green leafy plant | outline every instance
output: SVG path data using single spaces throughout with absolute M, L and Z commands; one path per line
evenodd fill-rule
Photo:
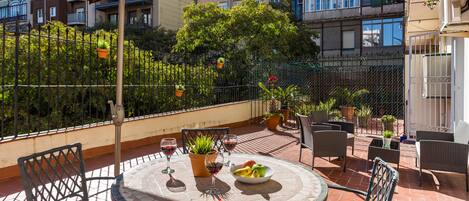
M 109 50 L 110 48 L 110 47 L 109 43 L 103 40 L 99 40 L 101 41 L 98 41 L 98 48 L 100 49 L 104 49 Z
M 276 100 L 280 101 L 281 105 L 281 109 L 289 109 L 290 107 L 294 107 L 299 100 L 299 94 L 300 94 L 298 86 L 294 85 L 290 85 L 285 88 L 279 87 L 273 89 L 273 94 Z
M 335 120 L 342 120 L 343 118 L 341 111 L 337 110 L 332 110 L 328 113 L 330 118 L 330 119 Z
M 221 57 L 217 59 L 217 63 L 221 63 L 224 64 L 225 63 L 225 59 L 222 57 Z
M 294 112 L 299 114 L 302 115 L 306 115 L 306 116 L 311 114 L 312 112 L 316 111 L 316 105 L 309 103 L 304 103 L 300 104 L 295 107 L 294 108 Z
M 395 134 L 391 131 L 388 130 L 384 131 L 383 132 L 383 137 L 386 138 L 393 138 L 391 137 Z
M 330 98 L 325 102 L 320 101 L 316 108 L 316 111 L 324 111 L 328 113 L 328 115 L 333 108 L 336 103 L 336 99 L 332 98 Z
M 383 115 L 381 119 L 382 122 L 385 123 L 394 123 L 397 119 L 392 115 Z
M 423 4 L 425 5 L 423 6 L 426 6 L 431 9 L 434 9 L 439 2 L 439 0 L 425 0 Z
M 213 147 L 214 141 L 212 137 L 204 135 L 200 135 L 195 138 L 188 143 L 188 146 L 190 150 L 193 154 L 199 154 L 203 155 L 211 153 L 213 151 Z
M 371 107 L 366 105 L 362 105 L 359 109 L 357 109 L 355 113 L 357 117 L 361 118 L 365 118 L 370 117 L 372 113 L 372 109 Z
M 360 98 L 366 94 L 367 94 L 370 92 L 366 89 L 362 89 L 355 91 L 353 91 L 347 88 L 340 88 L 336 90 L 335 90 L 330 93 L 331 96 L 335 97 L 340 100 L 346 105 L 343 106 L 347 106 L 352 107 L 355 105 L 355 101 L 359 98 Z
M 175 87 L 176 91 L 177 90 L 185 91 L 185 86 L 181 84 L 176 84 Z

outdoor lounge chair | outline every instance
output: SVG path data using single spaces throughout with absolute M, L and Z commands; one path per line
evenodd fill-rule
M 353 189 L 338 185 L 334 184 L 328 184 L 329 188 L 341 190 L 355 193 L 361 195 L 365 196 L 365 201 L 375 200 L 380 201 L 391 201 L 395 190 L 395 188 L 399 179 L 399 173 L 393 168 L 380 158 L 375 158 L 367 192 L 362 191 L 355 189 Z
M 68 198 L 78 197 L 82 200 L 88 200 L 89 195 L 86 181 L 104 179 L 116 179 L 113 177 L 101 177 L 85 178 L 85 167 L 83 159 L 82 149 L 80 143 L 75 144 L 63 146 L 46 151 L 19 158 L 18 163 L 23 184 L 26 195 L 27 201 L 46 200 L 50 200 L 54 201 L 59 200 L 64 200 Z
M 315 111 L 310 114 L 310 117 L 312 121 L 312 124 L 317 125 L 322 125 L 331 126 L 333 130 L 340 130 L 348 132 L 347 137 L 347 146 L 351 146 L 352 150 L 352 155 L 354 155 L 354 144 L 355 134 L 354 136 L 355 130 L 355 126 L 354 124 L 350 122 L 340 121 L 329 121 L 329 117 L 327 113 L 328 112 L 320 111 Z
M 183 153 L 188 155 L 189 151 L 186 145 L 196 137 L 200 135 L 204 135 L 211 136 L 215 142 L 214 147 L 215 148 L 220 152 L 223 147 L 223 139 L 226 134 L 229 134 L 230 129 L 226 127 L 224 128 L 210 128 L 190 129 L 182 129 L 182 139 Z
M 455 138 L 459 138 L 456 133 L 462 132 L 462 135 L 469 135 L 469 132 L 463 130 L 458 132 L 459 128 L 456 128 L 455 134 L 451 133 L 427 131 L 416 131 L 416 167 L 418 164 L 420 177 L 419 180 L 421 186 L 422 182 L 422 169 L 453 172 L 465 174 L 466 191 L 469 191 L 468 180 L 468 161 L 469 145 L 463 136 L 462 143 L 459 139 L 455 140 Z
M 314 161 L 315 157 L 336 157 L 343 158 L 343 170 L 345 173 L 346 167 L 347 133 L 344 131 L 332 130 L 330 126 L 324 125 L 311 125 L 311 118 L 303 115 L 296 114 L 297 118 L 300 123 L 301 138 L 300 151 L 299 161 L 301 161 L 302 151 L 303 147 L 312 150 L 312 167 L 314 170 Z

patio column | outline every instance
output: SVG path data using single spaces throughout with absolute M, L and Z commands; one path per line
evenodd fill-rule
M 452 43 L 452 69 L 454 78 L 452 82 L 453 94 L 452 114 L 453 129 L 460 120 L 462 120 L 469 122 L 469 57 L 466 55 L 469 55 L 469 38 L 453 38 Z

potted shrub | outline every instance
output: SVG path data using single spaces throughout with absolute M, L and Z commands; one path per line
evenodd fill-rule
M 290 85 L 284 89 L 280 87 L 278 87 L 273 91 L 276 98 L 281 104 L 280 110 L 281 110 L 283 117 L 283 123 L 287 123 L 288 119 L 289 119 L 290 109 L 291 107 L 295 107 L 295 103 L 297 102 L 297 98 L 299 94 L 299 90 L 297 86 L 295 85 Z
M 217 59 L 217 64 L 216 65 L 217 69 L 222 69 L 223 68 L 225 63 L 225 59 L 222 57 L 221 57 Z
M 396 120 L 396 118 L 392 115 L 383 115 L 381 119 L 383 126 L 383 130 L 386 131 L 392 131 L 393 133 L 394 129 L 394 123 Z
M 185 86 L 181 84 L 177 84 L 176 86 L 175 84 L 175 95 L 178 97 L 182 97 L 184 93 L 185 89 Z
M 368 121 L 370 118 L 372 114 L 372 110 L 371 107 L 363 105 L 358 109 L 357 108 L 356 114 L 358 121 L 358 123 L 359 127 L 363 127 L 364 128 L 368 127 Z
M 260 83 L 259 82 L 258 86 L 262 89 L 263 93 L 261 96 L 263 99 L 269 101 L 269 112 L 264 115 L 264 120 L 268 129 L 274 131 L 278 128 L 277 127 L 280 123 L 280 121 L 283 116 L 282 112 L 278 110 L 277 104 L 277 100 L 273 89 L 267 89 L 267 88 L 264 84 Z
M 385 130 L 383 133 L 383 148 L 390 149 L 391 141 L 392 141 L 393 131 Z
M 207 157 L 211 157 L 216 158 L 217 154 L 217 150 L 213 149 L 214 142 L 213 138 L 205 135 L 200 135 L 188 143 L 189 152 L 189 156 L 191 163 L 192 169 L 194 176 L 199 177 L 206 177 L 210 176 L 210 175 L 205 165 L 205 158 Z
M 355 102 L 356 100 L 364 95 L 369 93 L 370 92 L 366 89 L 362 89 L 355 91 L 353 91 L 347 88 L 342 88 L 332 92 L 331 95 L 334 96 L 343 102 L 345 104 L 340 106 L 341 111 L 342 115 L 347 121 L 351 121 L 353 119 L 355 107 L 354 108 Z
M 104 59 L 108 58 L 110 46 L 106 41 L 101 40 L 99 41 L 98 42 L 98 46 L 96 50 L 98 55 L 98 58 Z

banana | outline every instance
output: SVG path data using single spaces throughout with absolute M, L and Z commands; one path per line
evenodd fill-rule
M 245 177 L 249 175 L 251 175 L 252 171 L 251 167 L 243 167 L 245 168 L 241 168 L 234 171 L 234 174 L 238 176 L 245 176 Z

